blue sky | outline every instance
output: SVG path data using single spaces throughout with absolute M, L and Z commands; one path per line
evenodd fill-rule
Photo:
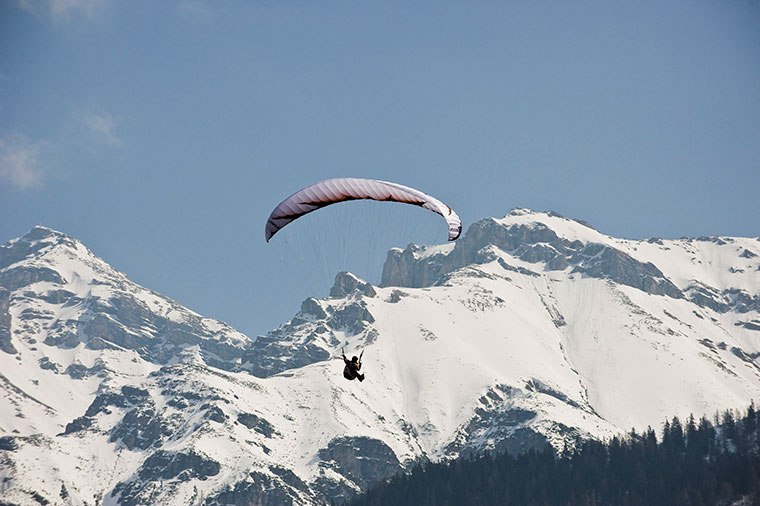
M 74 236 L 135 281 L 167 295 L 205 315 L 220 318 L 250 335 L 263 333 L 293 315 L 310 288 L 283 275 L 282 258 L 263 238 L 264 221 L 279 200 L 305 185 L 330 177 L 349 176 L 380 178 L 418 187 L 451 205 L 467 225 L 485 216 L 502 216 L 515 206 L 554 211 L 587 221 L 606 234 L 630 238 L 718 235 L 759 236 L 760 224 L 760 3 L 749 1 L 623 1 L 397 2 L 9 0 L 0 5 L 0 243 L 23 234 L 38 223 Z M 321 268 L 306 255 L 298 267 L 303 274 Z

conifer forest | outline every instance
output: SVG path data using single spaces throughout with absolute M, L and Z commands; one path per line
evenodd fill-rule
M 760 504 L 760 417 L 753 403 L 743 412 L 728 411 L 715 415 L 712 421 L 704 417 L 698 420 L 691 416 L 685 422 L 676 417 L 665 422 L 659 437 L 651 427 L 642 433 L 634 431 L 607 441 L 583 440 L 559 453 L 552 450 L 532 451 L 516 456 L 508 454 L 482 455 L 471 459 L 419 465 L 407 474 L 398 476 L 375 487 L 351 502 L 351 506 L 387 506 L 405 504 L 419 506 L 489 505 L 550 506 L 710 506 L 719 505 L 746 506 Z

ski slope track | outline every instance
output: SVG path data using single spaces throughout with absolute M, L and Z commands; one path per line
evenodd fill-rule
M 745 407 L 760 395 L 760 241 L 756 238 L 651 239 L 640 241 L 613 238 L 558 214 L 516 209 L 503 218 L 477 221 L 455 244 L 390 250 L 379 287 L 371 285 L 349 273 L 339 273 L 327 299 L 306 299 L 292 320 L 253 340 L 220 321 L 198 315 L 174 301 L 133 283 L 70 236 L 40 226 L 0 248 L 0 502 L 12 504 L 134 505 L 155 504 L 321 504 L 344 499 L 421 461 L 451 459 L 481 451 L 518 452 L 549 446 L 559 449 L 579 438 L 606 438 L 634 428 L 659 427 L 666 417 L 711 414 L 717 410 Z M 364 383 L 345 381 L 340 350 L 352 355 L 364 349 Z

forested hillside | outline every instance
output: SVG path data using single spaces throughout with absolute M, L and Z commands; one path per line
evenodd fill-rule
M 539 452 L 533 451 L 517 456 L 507 454 L 481 456 L 473 459 L 417 466 L 410 474 L 397 477 L 372 489 L 352 502 L 351 506 L 378 506 L 406 504 L 439 506 L 454 505 L 586 506 L 607 505 L 636 506 L 670 505 L 674 506 L 751 505 L 760 504 L 760 417 L 752 404 L 742 415 L 728 410 L 711 421 L 704 417 L 698 420 L 691 417 L 684 422 L 676 417 L 665 422 L 660 438 L 651 427 L 642 434 L 632 431 L 624 437 L 615 437 L 606 442 L 584 441 L 558 455 L 550 451 Z

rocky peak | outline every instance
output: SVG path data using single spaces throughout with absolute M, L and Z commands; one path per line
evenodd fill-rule
M 37 255 L 45 248 L 63 242 L 68 242 L 75 245 L 76 240 L 62 233 L 46 227 L 40 226 L 36 226 L 20 238 L 11 241 L 5 245 L 0 246 L 0 269 L 3 269 L 14 264 Z
M 372 297 L 376 296 L 376 293 L 371 284 L 362 280 L 350 272 L 342 271 L 337 274 L 335 280 L 333 287 L 330 289 L 329 296 L 333 298 L 342 298 L 354 293 L 358 293 L 365 296 Z
M 169 299 L 135 284 L 94 254 L 76 239 L 46 227 L 37 226 L 25 235 L 0 247 L 0 350 L 13 354 L 16 350 L 12 328 L 34 341 L 58 348 L 71 349 L 83 344 L 88 349 L 120 348 L 137 351 L 147 361 L 162 364 L 177 356 L 185 348 L 198 345 L 206 363 L 225 369 L 234 369 L 239 362 L 243 349 L 251 342 L 246 337 L 222 323 L 203 318 Z
M 51 228 L 40 225 L 36 225 L 28 233 L 21 237 L 21 241 L 31 242 L 51 238 L 55 240 L 63 238 L 73 239 L 72 238 L 61 232 L 55 230 Z

